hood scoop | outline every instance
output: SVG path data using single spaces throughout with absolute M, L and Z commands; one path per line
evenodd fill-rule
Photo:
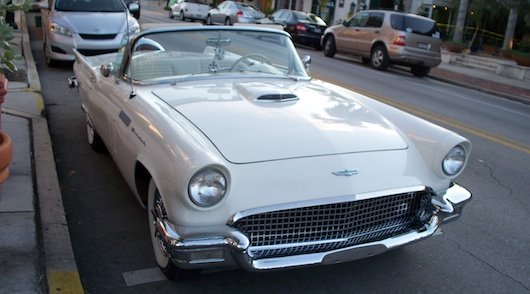
M 250 82 L 248 83 L 238 83 L 234 85 L 234 88 L 238 94 L 248 100 L 253 102 L 270 103 L 276 103 L 291 102 L 299 100 L 299 97 L 293 93 L 290 89 L 287 89 L 278 85 L 259 82 Z

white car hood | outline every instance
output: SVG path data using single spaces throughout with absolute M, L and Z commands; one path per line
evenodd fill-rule
M 60 20 L 60 23 L 64 23 L 76 33 L 85 34 L 116 34 L 120 32 L 125 25 L 125 19 L 126 15 L 125 12 L 106 12 L 102 13 L 92 12 L 89 13 L 85 12 L 57 12 L 55 16 L 55 20 Z
M 396 130 L 381 116 L 353 100 L 338 95 L 318 85 L 308 82 L 298 83 L 281 81 L 273 83 L 255 82 L 223 83 L 225 82 L 211 82 L 200 84 L 196 82 L 191 85 L 182 84 L 168 88 L 153 90 L 154 94 L 165 101 L 190 121 L 206 135 L 228 161 L 235 163 L 259 162 L 292 158 L 363 152 L 405 149 L 407 144 Z M 277 98 L 284 98 L 281 103 Z

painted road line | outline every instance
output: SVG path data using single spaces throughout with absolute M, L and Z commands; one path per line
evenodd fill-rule
M 491 133 L 486 132 L 477 128 L 465 125 L 443 116 L 406 104 L 394 101 L 382 96 L 347 84 L 324 76 L 316 73 L 310 74 L 315 78 L 343 87 L 369 97 L 407 112 L 431 121 L 435 121 L 469 133 L 512 149 L 528 154 L 530 154 L 530 147 L 528 146 Z
M 124 279 L 127 286 L 132 286 L 166 280 L 168 279 L 165 276 L 160 270 L 161 269 L 157 268 L 151 268 L 133 271 L 122 273 Z

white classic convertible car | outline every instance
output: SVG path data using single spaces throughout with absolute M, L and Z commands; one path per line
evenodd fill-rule
M 471 199 L 471 193 L 452 181 L 463 171 L 472 145 L 462 136 L 367 97 L 343 88 L 311 78 L 306 71 L 310 57 L 300 58 L 288 34 L 277 29 L 239 26 L 192 26 L 152 29 L 144 31 L 131 40 L 121 52 L 89 57 L 77 53 L 70 85 L 80 90 L 89 143 L 95 150 L 108 150 L 140 204 L 146 207 L 156 262 L 169 278 L 180 279 L 205 268 L 240 267 L 252 271 L 259 271 L 344 262 L 372 256 L 431 236 L 443 224 L 460 216 L 464 205 Z

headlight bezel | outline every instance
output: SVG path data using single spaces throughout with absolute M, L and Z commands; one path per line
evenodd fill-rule
M 203 209 L 208 209 L 213 208 L 219 205 L 228 193 L 229 185 L 229 179 L 226 172 L 222 169 L 214 166 L 207 166 L 195 172 L 188 182 L 188 196 L 191 202 L 197 207 Z M 204 192 L 211 192 L 211 195 L 200 194 Z
M 72 31 L 67 27 L 63 25 L 59 24 L 55 22 L 51 22 L 53 23 L 50 23 L 50 31 L 53 33 L 64 36 L 71 37 L 73 36 Z
M 441 162 L 441 168 L 444 175 L 451 178 L 455 177 L 461 173 L 465 166 L 467 161 L 467 155 L 466 148 L 460 144 L 459 144 L 452 147 L 446 154 L 443 158 Z

